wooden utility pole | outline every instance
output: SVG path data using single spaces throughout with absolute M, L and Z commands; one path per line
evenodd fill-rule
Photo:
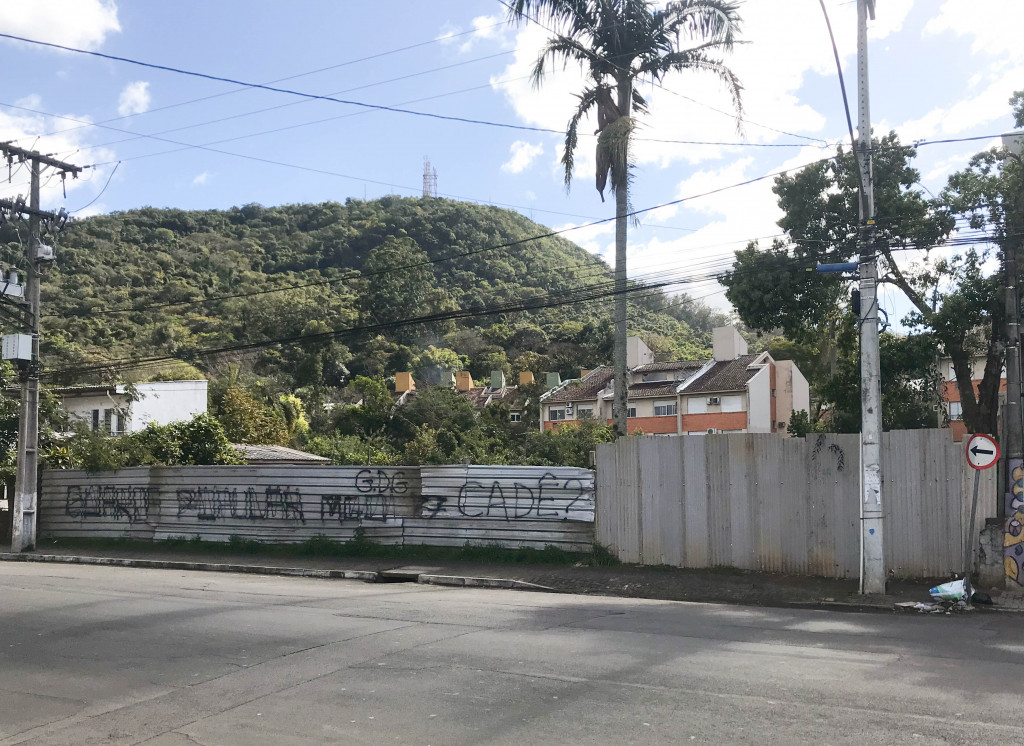
M 57 170 L 62 177 L 69 173 L 76 177 L 83 169 L 39 153 L 18 148 L 7 143 L 0 143 L 0 151 L 9 163 L 20 162 L 29 164 L 31 177 L 29 205 L 25 207 L 23 203 L 5 204 L 9 211 L 29 218 L 29 233 L 26 248 L 27 274 L 25 291 L 28 331 L 31 336 L 31 359 L 21 366 L 21 401 L 19 421 L 18 456 L 12 522 L 12 551 L 17 552 L 34 549 L 36 542 L 38 460 L 38 444 L 40 299 L 40 264 L 54 260 L 52 249 L 43 245 L 41 239 L 41 227 L 44 219 L 55 225 L 63 216 L 40 210 L 40 177 L 43 167 Z

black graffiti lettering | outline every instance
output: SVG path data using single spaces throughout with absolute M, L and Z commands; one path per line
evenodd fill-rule
M 535 495 L 534 490 L 520 483 L 516 482 L 514 485 L 515 495 L 515 508 L 513 514 L 513 519 L 520 519 L 527 518 L 535 508 Z M 528 496 L 525 512 L 520 512 L 521 499 L 520 494 L 521 492 Z
M 347 520 L 362 520 L 385 521 L 397 516 L 393 500 L 383 495 L 344 495 L 332 494 L 321 497 L 320 517 L 321 521 L 335 517 L 340 522 Z
M 496 479 L 491 486 L 486 512 L 487 517 L 491 517 L 492 513 L 492 508 L 500 508 L 503 513 L 505 521 L 509 520 L 508 507 L 505 499 L 504 492 L 499 482 Z M 499 499 L 495 500 L 496 495 Z
M 65 511 L 68 516 L 79 518 L 110 518 L 114 520 L 125 520 L 131 523 L 147 519 L 150 501 L 150 489 L 145 487 L 127 487 L 110 485 L 82 486 L 68 486 L 66 496 Z
M 448 501 L 448 498 L 444 496 L 439 496 L 428 499 L 424 503 L 424 507 L 423 509 L 428 519 L 436 518 L 439 514 L 445 511 L 445 507 Z
M 570 511 L 580 500 L 585 498 L 588 496 L 588 492 L 584 486 L 583 481 L 578 478 L 568 478 L 563 485 L 564 490 L 569 488 L 574 482 L 577 488 L 577 493 L 573 499 L 566 505 L 564 512 L 567 518 Z
M 467 517 L 479 517 L 483 515 L 483 511 L 472 513 L 467 512 L 466 507 L 466 500 L 467 492 L 472 486 L 482 490 L 484 486 L 480 483 L 475 481 L 468 481 L 463 484 L 459 491 L 457 505 L 459 513 Z
M 558 517 L 558 510 L 554 509 L 546 512 L 542 512 L 542 505 L 546 499 L 549 503 L 554 502 L 554 498 L 550 497 L 545 498 L 544 493 L 545 486 L 557 487 L 558 483 L 557 477 L 550 473 L 546 473 L 538 479 L 537 486 L 537 499 L 536 518 L 554 518 Z
M 383 495 L 388 494 L 405 494 L 408 490 L 408 482 L 403 471 L 397 471 L 391 474 L 383 469 L 361 469 L 355 477 L 355 487 L 358 493 Z

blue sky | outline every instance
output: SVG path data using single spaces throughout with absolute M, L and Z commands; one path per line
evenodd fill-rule
M 0 66 L 7 72 L 0 94 L 0 137 L 92 167 L 63 194 L 56 179 L 47 185 L 45 203 L 91 214 L 139 207 L 222 208 L 254 202 L 268 205 L 420 193 L 424 155 L 434 163 L 441 195 L 513 207 L 546 226 L 565 228 L 613 215 L 612 201 L 602 203 L 593 185 L 593 140 L 582 140 L 577 179 L 568 194 L 561 181 L 560 135 L 443 121 L 261 91 L 5 40 L 0 43 Z M 266 0 L 180 0 L 172 4 L 124 0 L 6 0 L 0 4 L 0 32 L 252 82 L 271 82 L 300 91 L 460 117 L 562 130 L 583 79 L 577 70 L 556 71 L 538 91 L 526 78 L 548 31 L 535 25 L 508 27 L 498 0 L 294 0 L 288 4 Z M 744 44 L 728 60 L 745 85 L 746 122 L 741 134 L 728 114 L 729 98 L 712 78 L 686 73 L 665 80 L 666 89 L 645 89 L 653 108 L 640 134 L 633 206 L 644 208 L 807 163 L 834 151 L 821 145 L 846 139 L 846 127 L 831 49 L 817 0 L 748 0 L 742 4 Z M 1014 88 L 1024 88 L 1023 4 L 1015 0 L 879 0 L 870 41 L 872 112 L 875 131 L 897 129 L 905 141 L 991 135 L 1011 126 L 1007 101 Z M 652 212 L 631 235 L 630 270 L 634 277 L 722 268 L 747 239 L 775 235 L 777 211 L 769 180 Z M 995 142 L 922 146 L 917 165 L 933 192 L 974 153 Z M 852 96 L 854 90 L 855 2 L 827 0 Z M 567 233 L 567 237 L 607 257 L 614 235 L 607 224 Z M 680 287 L 720 308 L 725 302 L 716 282 Z M 776 147 L 665 144 L 650 140 L 743 142 Z M 26 191 L 23 170 L 1 189 L 3 196 Z

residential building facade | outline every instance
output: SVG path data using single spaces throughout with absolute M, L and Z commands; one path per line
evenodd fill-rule
M 940 383 L 939 392 L 945 421 L 951 431 L 953 439 L 958 442 L 963 440 L 968 433 L 967 427 L 963 420 L 961 393 L 957 385 L 952 360 L 948 358 L 939 360 L 938 369 L 942 379 Z M 971 361 L 971 369 L 972 381 L 976 394 L 984 375 L 986 357 L 978 356 Z M 1004 366 L 1001 372 L 999 403 L 1000 409 L 1005 401 L 1006 387 L 1006 372 Z
M 203 380 L 141 382 L 130 387 L 122 384 L 67 387 L 51 389 L 61 400 L 71 422 L 84 422 L 91 430 L 102 430 L 113 435 L 119 435 L 141 430 L 151 423 L 162 425 L 191 418 L 207 411 L 207 381 Z
M 720 327 L 713 332 L 713 354 L 710 360 L 655 362 L 653 352 L 637 337 L 630 337 L 628 347 L 629 382 L 627 428 L 630 433 L 665 435 L 747 432 L 786 434 L 790 416 L 795 411 L 810 409 L 809 388 L 806 380 L 792 361 L 776 361 L 766 352 L 750 355 L 746 343 L 733 327 Z M 613 369 L 607 365 L 584 373 L 581 378 L 563 383 L 551 389 L 541 397 L 541 429 L 550 429 L 591 417 L 611 424 L 614 392 Z

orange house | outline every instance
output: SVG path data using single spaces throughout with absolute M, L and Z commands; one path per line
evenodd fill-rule
M 792 411 L 809 408 L 809 390 L 806 380 L 791 361 L 775 361 L 768 353 L 748 354 L 746 343 L 733 327 L 714 329 L 713 355 L 710 360 L 655 362 L 653 354 L 638 337 L 630 337 L 628 348 L 630 375 L 627 432 L 661 435 L 755 432 L 784 434 Z M 541 397 L 541 429 L 553 429 L 587 418 L 599 419 L 611 424 L 614 393 L 613 371 L 610 366 L 601 366 L 576 379 L 554 387 Z

